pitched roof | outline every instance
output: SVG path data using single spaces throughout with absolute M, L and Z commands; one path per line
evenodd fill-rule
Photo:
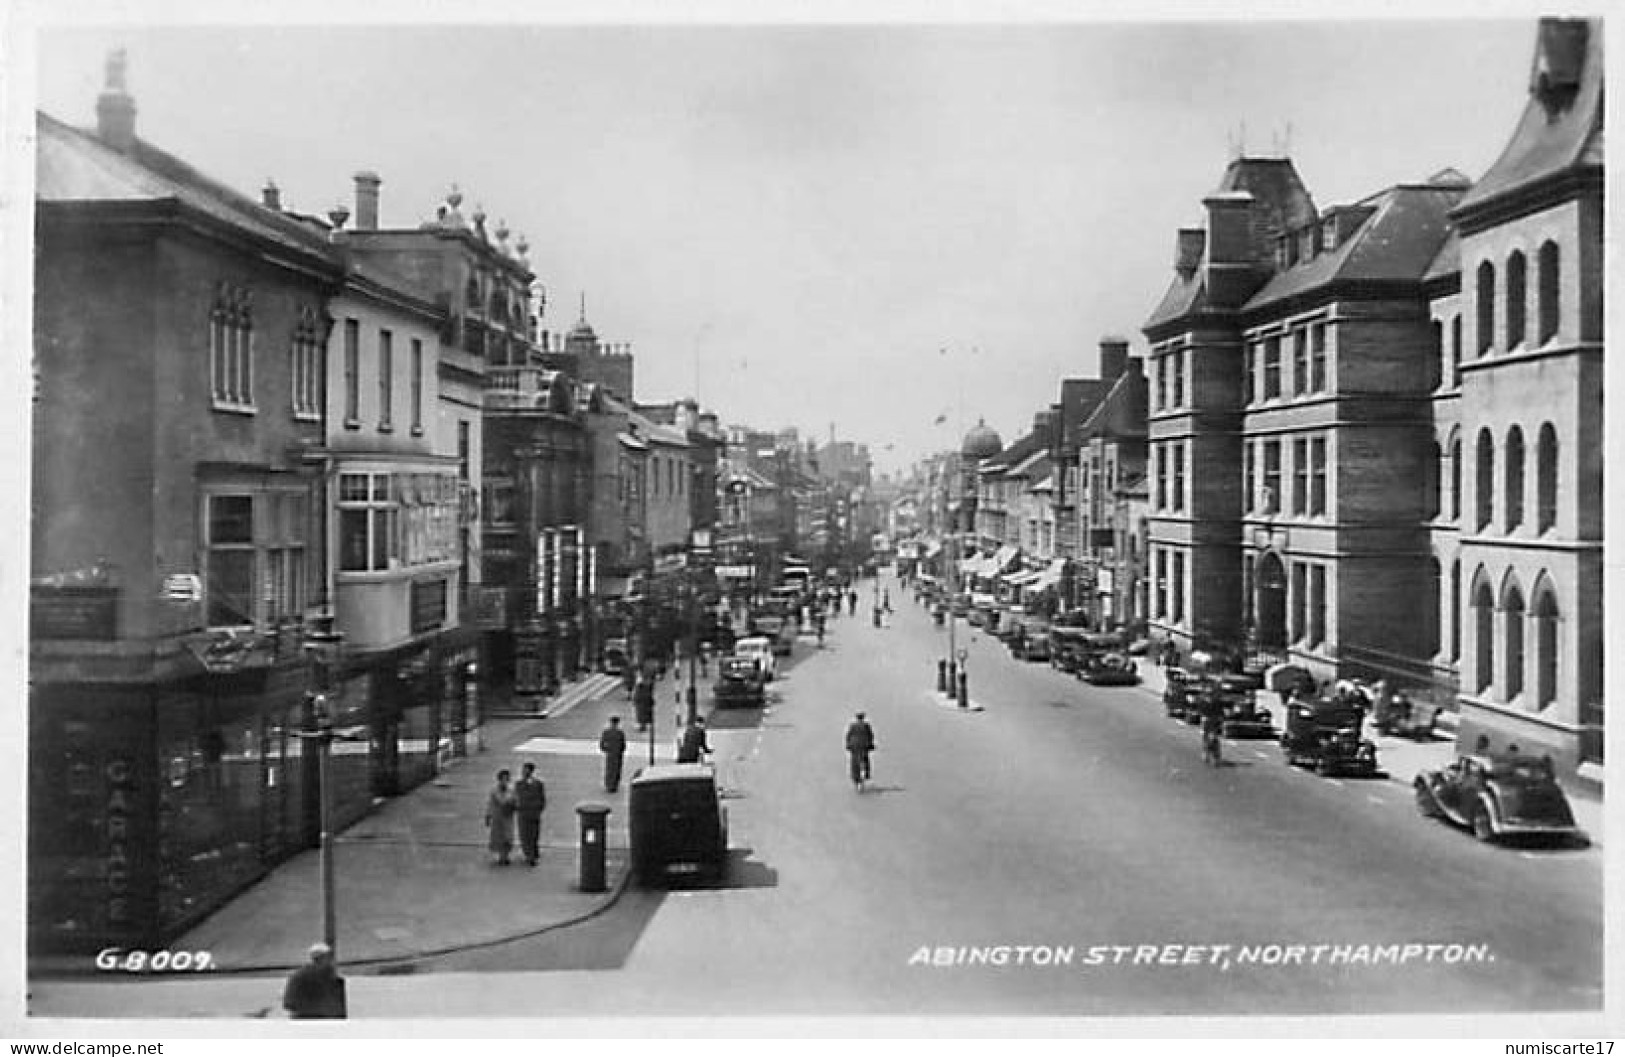
M 1159 302 L 1142 326 L 1142 330 L 1151 331 L 1159 326 L 1182 318 L 1198 311 L 1205 305 L 1205 280 L 1199 267 L 1191 276 L 1187 277 L 1177 274 Z
M 1101 436 L 1147 436 L 1148 397 L 1146 377 L 1139 369 L 1124 370 L 1081 426 L 1079 432 L 1080 439 Z
M 1493 200 L 1577 168 L 1601 167 L 1603 150 L 1603 24 L 1600 19 L 1568 20 L 1547 18 L 1540 20 L 1532 68 L 1529 100 L 1505 150 L 1459 205 L 1459 212 L 1469 212 Z
M 1061 390 L 1061 417 L 1062 445 L 1068 447 L 1075 446 L 1079 441 L 1082 425 L 1103 399 L 1115 381 L 1110 379 L 1084 378 L 1062 379 Z
M 1245 304 L 1244 311 L 1251 312 L 1341 281 L 1421 280 L 1450 232 L 1449 212 L 1465 193 L 1466 187 L 1453 183 L 1419 185 L 1402 185 L 1387 189 L 1356 204 L 1355 209 L 1369 211 L 1364 220 L 1335 247 L 1279 271 Z
M 128 152 L 117 151 L 90 132 L 72 127 L 42 112 L 37 112 L 36 199 L 43 203 L 90 203 L 107 202 L 150 203 L 175 202 L 278 247 L 320 257 L 337 266 L 337 255 L 327 240 L 304 224 L 214 180 L 179 159 L 137 138 Z

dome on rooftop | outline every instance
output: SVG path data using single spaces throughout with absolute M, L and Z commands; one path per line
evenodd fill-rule
M 984 420 L 979 420 L 977 425 L 967 432 L 961 446 L 961 455 L 966 458 L 980 460 L 998 454 L 1003 448 L 1003 441 L 994 429 L 986 425 Z

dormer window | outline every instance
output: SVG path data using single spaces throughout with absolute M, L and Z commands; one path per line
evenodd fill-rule
M 1329 217 L 1321 223 L 1321 247 L 1323 251 L 1331 251 L 1337 247 L 1337 226 L 1335 217 Z

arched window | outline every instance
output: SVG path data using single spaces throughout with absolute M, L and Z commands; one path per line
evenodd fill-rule
M 1452 387 L 1460 386 L 1461 376 L 1461 368 L 1463 355 L 1462 322 L 1460 313 L 1452 317 L 1451 326 L 1451 373 L 1450 378 Z
M 1460 521 L 1462 505 L 1462 447 L 1460 437 L 1453 434 L 1450 444 L 1450 459 L 1451 491 L 1450 514 L 1452 520 Z
M 483 308 L 483 302 L 480 292 L 480 288 L 477 276 L 470 274 L 465 289 L 465 305 L 467 310 L 478 312 Z
M 1481 356 L 1489 352 L 1494 344 L 1495 300 L 1495 268 L 1488 261 L 1481 263 L 1477 271 L 1476 300 L 1477 344 L 1477 352 Z
M 1551 423 L 1544 423 L 1539 432 L 1537 442 L 1537 532 L 1543 533 L 1555 526 L 1557 511 L 1558 479 L 1557 442 L 1555 430 Z
M 1559 328 L 1560 282 L 1560 262 L 1559 249 L 1556 243 L 1548 241 L 1541 246 L 1538 256 L 1538 342 L 1544 344 L 1556 336 Z
M 1492 520 L 1494 484 L 1494 442 L 1488 429 L 1481 429 L 1478 435 L 1476 449 L 1476 494 L 1475 499 L 1476 529 L 1482 530 L 1488 527 Z
M 1452 561 L 1450 583 L 1450 645 L 1449 658 L 1452 663 L 1459 662 L 1461 651 L 1461 619 L 1462 601 L 1460 560 L 1456 559 Z
M 1444 454 L 1436 439 L 1430 444 L 1429 455 L 1424 470 L 1424 497 L 1422 513 L 1425 520 L 1431 520 L 1438 517 L 1441 509 L 1441 466 Z
M 1477 693 L 1487 692 L 1493 683 L 1494 659 L 1494 608 L 1492 592 L 1488 583 L 1480 580 L 1475 588 L 1472 603 L 1474 610 L 1476 659 L 1474 688 Z
M 1433 353 L 1429 359 L 1427 382 L 1428 391 L 1438 389 L 1444 376 L 1444 360 L 1446 355 L 1444 327 L 1442 321 L 1435 320 L 1432 325 L 1433 347 Z
M 1536 684 L 1534 706 L 1537 711 L 1546 709 L 1555 701 L 1557 692 L 1558 654 L 1558 611 L 1556 595 L 1549 582 L 1543 579 L 1536 586 L 1534 597 L 1533 612 Z
M 1522 693 L 1524 686 L 1524 626 L 1525 606 L 1523 596 L 1515 580 L 1510 580 L 1504 593 L 1504 619 L 1506 676 L 1504 700 L 1510 702 Z
M 1441 625 L 1442 606 L 1444 601 L 1442 591 L 1443 583 L 1440 564 L 1436 556 L 1429 559 L 1428 576 L 1428 586 L 1430 605 L 1427 611 L 1429 615 L 1424 624 L 1424 656 L 1433 657 L 1440 648 L 1439 633 Z
M 1521 429 L 1513 425 L 1508 434 L 1504 459 L 1505 515 L 1507 532 L 1511 532 L 1522 524 L 1524 509 L 1524 443 Z
M 1526 259 L 1522 251 L 1514 251 L 1508 259 L 1506 277 L 1506 347 L 1511 350 L 1525 343 L 1527 300 L 1526 278 L 1527 266 Z

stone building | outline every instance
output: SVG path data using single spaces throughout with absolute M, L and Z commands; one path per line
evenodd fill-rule
M 1150 343 L 1150 618 L 1155 633 L 1183 644 L 1238 648 L 1302 664 L 1319 675 L 1376 678 L 1460 709 L 1462 736 L 1550 752 L 1565 769 L 1590 775 L 1601 756 L 1602 42 L 1595 21 L 1541 20 L 1527 108 L 1502 156 L 1475 186 L 1454 170 L 1319 211 L 1287 158 L 1238 158 L 1205 204 L 1208 226 L 1178 233 L 1174 281 L 1144 327 Z
M 1436 455 L 1445 468 L 1428 509 L 1434 514 L 1430 574 L 1435 625 L 1448 629 L 1429 643 L 1440 661 L 1460 662 L 1461 738 L 1549 753 L 1565 768 L 1601 781 L 1603 714 L 1603 82 L 1603 23 L 1599 20 L 1542 19 L 1538 25 L 1526 107 L 1500 156 L 1451 214 L 1460 236 L 1454 281 L 1433 296 Z

